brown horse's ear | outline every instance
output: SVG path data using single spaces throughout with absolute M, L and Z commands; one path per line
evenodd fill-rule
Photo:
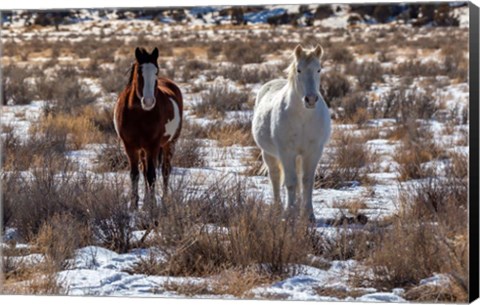
M 137 61 L 137 62 L 141 62 L 141 61 L 143 57 L 143 52 L 142 52 L 143 50 L 138 47 L 136 47 L 135 52 L 135 57 Z
M 318 43 L 315 49 L 314 48 L 314 53 L 317 58 L 321 59 L 323 55 L 324 52 L 322 46 L 319 44 Z
M 159 55 L 159 52 L 157 47 L 155 47 L 155 48 L 152 52 L 151 57 L 155 60 L 157 60 Z
M 299 43 L 294 50 L 294 54 L 296 58 L 296 59 L 300 58 L 301 55 L 303 51 L 303 48 Z

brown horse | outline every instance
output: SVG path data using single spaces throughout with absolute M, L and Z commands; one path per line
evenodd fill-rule
M 132 66 L 128 85 L 120 94 L 114 110 L 114 122 L 116 131 L 123 143 L 126 154 L 129 160 L 132 188 L 131 193 L 132 203 L 131 207 L 137 209 L 139 197 L 138 195 L 139 163 L 143 172 L 145 183 L 145 203 L 154 206 L 155 202 L 155 193 L 156 169 L 161 162 L 164 189 L 163 194 L 167 193 L 169 175 L 171 171 L 171 161 L 174 151 L 175 143 L 180 134 L 182 125 L 183 101 L 181 91 L 174 82 L 166 78 L 158 77 L 158 49 L 156 48 L 149 54 L 145 49 L 136 47 L 135 52 L 135 61 Z

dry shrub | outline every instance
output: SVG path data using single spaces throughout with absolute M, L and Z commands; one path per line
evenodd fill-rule
M 320 89 L 323 96 L 328 105 L 333 105 L 336 100 L 341 98 L 348 94 L 351 90 L 351 86 L 349 81 L 347 77 L 338 72 L 334 71 L 330 71 L 321 76 L 321 87 Z
M 270 284 L 275 281 L 272 277 L 261 273 L 256 269 L 252 267 L 243 269 L 244 270 L 238 268 L 228 269 L 222 272 L 217 276 L 216 276 L 212 286 L 212 289 L 215 294 L 230 295 L 241 298 L 253 298 L 253 294 L 247 293 L 254 288 L 264 285 Z
M 264 44 L 260 41 L 251 40 L 245 41 L 236 40 L 232 40 L 227 42 L 223 44 L 222 52 L 226 59 L 231 62 L 242 65 L 249 63 L 260 63 L 264 61 L 265 48 Z
M 70 66 L 60 68 L 56 72 L 55 77 L 51 78 L 36 80 L 36 91 L 39 99 L 42 100 L 49 101 L 45 109 L 47 113 L 56 113 L 65 112 L 71 114 L 78 115 L 82 108 L 83 107 L 96 101 L 98 97 L 98 94 L 92 92 L 90 89 L 81 79 L 78 69 Z
M 28 241 L 34 239 L 44 222 L 56 213 L 64 212 L 68 211 L 67 206 L 68 202 L 63 199 L 69 194 L 74 191 L 70 176 L 64 173 L 60 179 L 55 177 L 59 165 L 57 160 L 52 158 L 43 160 L 42 167 L 32 170 L 32 179 L 24 177 L 18 172 L 9 173 L 3 175 L 3 202 L 5 206 L 9 206 L 11 212 L 11 216 L 8 222 L 3 225 L 17 228 L 21 237 Z
M 325 153 L 324 161 L 318 166 L 315 181 L 315 188 L 340 188 L 357 184 L 365 184 L 370 182 L 367 174 L 375 160 L 376 156 L 369 151 L 362 138 L 358 138 L 351 135 L 346 132 L 342 132 L 337 136 L 332 138 L 333 153 L 326 155 Z
M 434 99 L 431 91 L 425 91 L 414 89 L 408 89 L 401 87 L 399 88 L 394 88 L 382 95 L 381 100 L 374 104 L 372 110 L 372 114 L 374 117 L 389 118 L 395 118 L 401 123 L 405 124 L 414 119 L 432 119 L 439 108 Z
M 366 62 L 359 63 L 353 62 L 346 66 L 346 73 L 355 76 L 358 82 L 359 87 L 364 90 L 370 90 L 371 85 L 375 82 L 383 82 L 383 76 L 384 72 L 383 69 L 379 63 L 375 61 L 364 61 Z
M 209 45 L 207 49 L 207 56 L 209 60 L 215 59 L 221 54 L 222 50 L 222 44 L 215 41 L 211 42 L 209 42 Z
M 398 64 L 394 69 L 393 73 L 399 76 L 403 77 L 407 76 L 411 77 L 430 76 L 446 75 L 447 71 L 441 64 L 434 61 L 423 62 L 419 60 L 409 60 Z
M 402 144 L 397 147 L 393 156 L 394 161 L 398 162 L 399 179 L 403 181 L 411 179 L 415 179 L 424 178 L 434 174 L 431 169 L 426 168 L 421 164 L 433 160 L 442 156 L 442 152 L 433 139 L 433 135 L 428 130 L 423 128 L 417 124 L 412 122 L 400 128 Z
M 329 49 L 327 53 L 327 59 L 330 59 L 338 63 L 342 63 L 347 64 L 353 61 L 354 58 L 352 53 L 351 52 L 348 48 L 344 46 L 335 45 Z
M 268 81 L 273 79 L 279 76 L 281 72 L 278 68 L 269 66 L 262 66 L 258 68 L 252 68 L 242 69 L 242 78 L 240 81 L 243 83 L 250 84 L 254 84 Z
M 72 245 L 68 244 L 74 240 L 85 244 L 98 241 L 103 245 L 117 251 L 128 251 L 130 231 L 133 222 L 126 206 L 126 201 L 124 194 L 124 181 L 115 176 L 108 181 L 104 178 L 94 177 L 86 173 L 69 171 L 67 163 L 58 161 L 53 155 L 48 158 L 44 158 L 37 168 L 31 169 L 31 177 L 23 175 L 17 171 L 3 174 L 3 184 L 2 193 L 3 203 L 10 212 L 9 220 L 3 225 L 18 228 L 19 236 L 28 242 L 36 240 L 37 236 L 41 235 L 41 244 L 52 257 L 63 256 Z M 83 234 L 83 229 L 92 232 L 90 239 Z M 60 244 L 65 242 L 65 252 Z M 57 246 L 60 253 L 53 252 Z M 64 227 L 71 226 L 72 232 Z M 57 237 L 60 233 L 67 236 Z
M 413 287 L 406 291 L 405 295 L 405 299 L 416 302 L 436 302 L 459 303 L 468 299 L 468 295 L 466 289 L 460 285 L 453 276 L 448 277 L 449 282 L 445 283 L 441 283 L 441 285 L 421 285 Z
M 177 142 L 175 146 L 175 151 L 172 162 L 173 166 L 187 168 L 200 168 L 204 166 L 205 162 L 203 155 L 200 149 L 201 147 L 201 143 L 199 140 L 191 138 L 190 139 L 180 138 Z
M 249 95 L 243 91 L 240 91 L 233 89 L 226 84 L 216 84 L 201 94 L 201 102 L 193 105 L 193 111 L 200 116 L 212 116 L 216 117 L 218 116 L 223 117 L 227 111 L 243 110 L 249 99 Z
M 54 115 L 50 114 L 51 115 L 42 116 L 40 120 L 32 125 L 30 132 L 33 137 L 42 138 L 46 138 L 51 136 L 65 138 L 67 146 L 71 149 L 78 150 L 90 143 L 97 143 L 102 142 L 103 138 L 102 134 L 95 127 L 92 121 L 87 116 L 83 115 L 58 114 Z
M 132 64 L 132 60 L 128 58 L 123 59 L 115 61 L 113 69 L 101 69 L 99 73 L 100 84 L 106 93 L 120 93 L 124 88 L 127 84 L 129 78 L 128 74 Z
M 167 281 L 163 286 L 164 290 L 176 292 L 178 294 L 183 296 L 192 297 L 200 295 L 214 295 L 215 293 L 209 286 L 208 282 L 202 281 L 200 282 L 190 281 L 178 283 L 179 282 Z
M 45 221 L 40 228 L 36 241 L 37 246 L 46 257 L 47 263 L 57 270 L 63 270 L 69 267 L 67 259 L 73 258 L 75 249 L 85 244 L 87 234 L 86 229 L 80 222 L 68 214 L 61 213 L 53 215 L 53 216 Z
M 295 264 L 306 260 L 309 242 L 306 225 L 300 220 L 294 224 L 283 220 L 277 208 L 263 204 L 260 200 L 247 196 L 244 183 L 236 181 L 216 181 L 205 190 L 186 186 L 184 181 L 174 187 L 178 191 L 170 194 L 164 201 L 166 213 L 159 222 L 158 233 L 155 237 L 154 244 L 166 252 L 166 261 L 160 263 L 159 274 L 175 276 L 201 276 L 218 274 L 227 269 L 233 268 L 244 271 L 254 266 L 259 274 L 265 273 L 272 276 L 290 274 L 295 271 Z M 182 191 L 189 189 L 189 193 Z
M 212 125 L 207 128 L 206 133 L 207 138 L 215 140 L 219 143 L 220 146 L 231 146 L 235 145 L 246 146 L 256 146 L 251 131 L 251 121 L 245 121 L 239 120 L 232 123 L 225 123 Z
M 30 83 L 28 78 L 32 76 L 33 73 L 31 69 L 21 67 L 17 65 L 11 64 L 10 65 L 2 66 L 2 85 L 3 103 L 6 104 L 10 101 L 15 105 L 21 105 L 30 103 L 31 101 L 35 99 L 35 93 L 34 86 Z
M 238 64 L 234 64 L 227 67 L 224 67 L 218 72 L 226 78 L 236 81 L 242 84 L 254 84 L 268 81 L 280 75 L 280 71 L 277 67 L 267 66 L 263 66 L 243 68 Z
M 458 299 L 466 297 L 468 284 L 468 228 L 467 224 L 468 218 L 468 194 L 467 177 L 459 178 L 447 173 L 446 177 L 435 177 L 421 183 L 402 189 L 399 203 L 402 208 L 389 229 L 380 234 L 370 258 L 367 262 L 373 269 L 376 275 L 375 284 L 384 288 L 403 287 L 418 284 L 420 280 L 431 276 L 437 273 L 442 273 L 452 278 L 453 287 L 449 294 L 454 293 Z M 461 293 L 455 292 L 455 287 L 460 288 Z M 420 297 L 413 297 L 414 293 L 410 295 L 414 300 Z M 426 296 L 430 298 L 429 292 L 425 291 Z
M 65 133 L 53 133 L 48 130 L 44 137 L 30 137 L 27 139 L 21 139 L 13 132 L 13 128 L 4 128 L 3 157 L 3 168 L 8 171 L 17 170 L 27 170 L 32 167 L 39 166 L 44 159 L 55 158 L 57 162 L 55 164 L 62 164 L 66 160 L 64 153 L 67 150 L 66 137 Z
M 264 164 L 262 156 L 261 151 L 257 146 L 253 146 L 249 151 L 249 152 L 248 156 L 243 159 L 244 164 L 248 164 L 248 168 L 243 172 L 244 175 L 249 176 L 257 176 L 262 175 L 266 176 L 267 174 L 268 173 L 264 171 Z
M 87 225 L 93 236 L 91 238 L 110 250 L 122 253 L 128 252 L 131 248 L 131 243 L 132 233 L 134 229 L 134 215 L 130 212 L 128 196 L 125 193 L 126 180 L 122 177 L 116 176 L 108 181 L 104 180 L 99 182 L 85 181 L 81 186 L 83 191 L 89 193 L 82 198 L 81 206 L 82 212 L 86 214 L 84 219 L 88 221 Z
M 113 117 L 113 107 L 103 107 L 89 106 L 85 106 L 82 110 L 82 116 L 91 121 L 95 128 L 100 132 L 106 137 L 116 137 L 117 135 L 114 124 Z
M 353 94 L 346 96 L 339 100 L 335 103 L 337 107 L 341 107 L 338 109 L 339 119 L 344 123 L 353 123 L 357 124 L 362 125 L 368 121 L 370 117 L 368 109 L 369 101 L 365 93 L 358 92 Z

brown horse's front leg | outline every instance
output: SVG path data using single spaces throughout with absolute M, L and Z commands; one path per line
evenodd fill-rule
M 171 160 L 173 156 L 174 150 L 174 143 L 168 143 L 167 145 L 163 147 L 162 151 L 163 151 L 162 155 L 163 155 L 162 169 L 163 187 L 163 194 L 164 198 L 166 196 L 168 192 L 168 188 L 169 178 L 171 171 L 172 167 L 171 164 Z
M 156 204 L 155 191 L 156 173 L 158 150 L 149 150 L 151 151 L 146 151 L 142 159 L 143 166 L 143 170 L 145 181 L 145 208 L 153 208 Z
M 138 193 L 138 186 L 139 176 L 138 163 L 139 159 L 138 156 L 138 152 L 134 149 L 126 149 L 126 151 L 129 161 L 130 168 L 131 190 L 131 208 L 136 210 L 137 208 L 138 210 L 138 202 L 139 198 Z

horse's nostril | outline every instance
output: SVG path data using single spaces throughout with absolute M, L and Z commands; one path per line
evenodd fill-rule
M 319 99 L 318 94 L 315 98 L 315 102 L 318 102 Z

